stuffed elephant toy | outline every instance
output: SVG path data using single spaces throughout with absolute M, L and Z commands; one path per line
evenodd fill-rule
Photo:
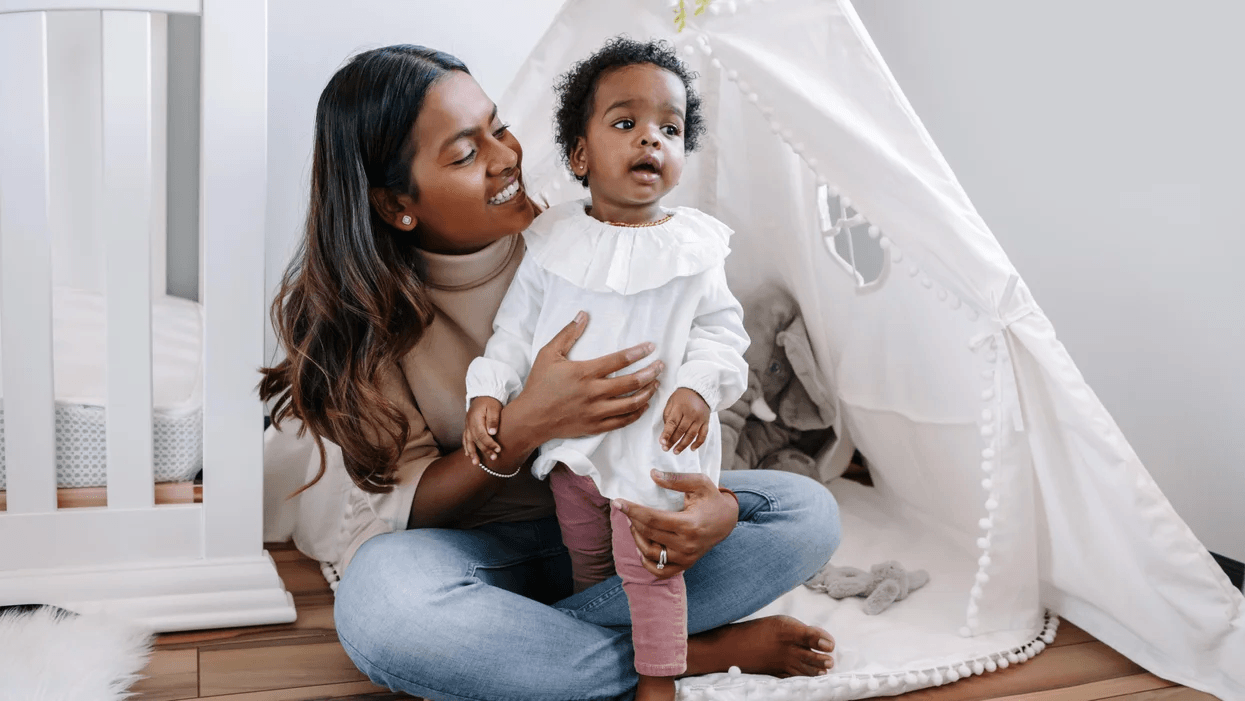
M 723 469 L 782 469 L 817 478 L 813 454 L 830 436 L 829 428 L 837 417 L 834 396 L 817 364 L 798 304 L 785 290 L 772 287 L 762 290 L 744 312 L 744 326 L 752 342 L 744 355 L 749 367 L 749 385 L 741 399 L 721 413 Z

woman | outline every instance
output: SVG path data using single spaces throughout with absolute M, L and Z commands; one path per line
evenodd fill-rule
M 538 354 L 521 394 L 503 409 L 496 439 L 505 450 L 479 465 L 461 448 L 466 370 L 491 334 L 492 319 L 524 250 L 519 235 L 537 211 L 522 189 L 522 149 L 461 61 L 443 53 L 415 46 L 394 46 L 359 54 L 335 74 L 322 93 L 317 112 L 307 232 L 273 306 L 273 318 L 288 358 L 264 372 L 260 395 L 275 402 L 265 470 L 313 482 L 284 507 L 297 546 L 341 575 L 334 609 L 338 634 L 351 659 L 377 684 L 432 699 L 626 699 L 635 689 L 627 603 L 617 576 L 571 597 L 570 567 L 547 486 L 525 470 L 536 447 L 551 439 L 596 434 L 628 425 L 646 409 L 663 367 L 656 361 L 631 374 L 611 376 L 652 353 L 651 343 L 592 360 L 570 361 L 566 356 L 589 321 L 581 314 Z M 821 674 L 832 665 L 833 639 L 824 631 L 781 616 L 734 624 L 805 580 L 824 564 L 839 542 L 838 509 L 826 491 L 808 479 L 782 472 L 723 473 L 721 491 L 701 475 L 652 476 L 659 485 L 687 493 L 683 512 L 664 512 L 624 503 L 645 567 L 661 578 L 684 572 L 688 591 L 688 675 L 728 670 L 785 675 Z M 765 573 L 744 581 L 737 571 Z

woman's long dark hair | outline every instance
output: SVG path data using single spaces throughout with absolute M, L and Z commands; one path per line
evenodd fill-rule
M 414 154 L 413 127 L 429 88 L 449 71 L 469 72 L 462 62 L 450 55 L 419 46 L 399 45 L 368 51 L 354 57 L 332 77 L 321 94 L 316 113 L 310 197 L 305 236 L 289 266 L 271 308 L 271 319 L 287 357 L 274 367 L 263 368 L 259 391 L 263 401 L 276 400 L 271 414 L 274 425 L 289 417 L 300 419 L 322 451 L 319 472 L 303 490 L 320 479 L 326 470 L 323 438 L 341 445 L 346 470 L 359 488 L 378 493 L 392 490 L 394 468 L 408 437 L 405 418 L 381 390 L 382 369 L 395 364 L 414 345 L 434 316 L 422 284 L 422 264 L 410 234 L 397 230 L 380 218 L 369 202 L 370 189 L 380 187 L 418 197 L 410 170 Z

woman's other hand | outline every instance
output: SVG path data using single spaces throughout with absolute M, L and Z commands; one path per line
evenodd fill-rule
M 686 496 L 683 511 L 675 512 L 647 507 L 617 498 L 614 503 L 630 518 L 632 533 L 646 569 L 659 578 L 667 578 L 686 570 L 729 535 L 738 520 L 738 500 L 719 490 L 709 478 L 699 473 L 670 474 L 652 470 L 651 474 L 655 483 L 664 488 L 684 492 Z M 666 564 L 661 570 L 657 568 L 663 545 L 667 551 Z
M 587 315 L 582 312 L 537 353 L 523 390 L 507 408 L 512 413 L 519 411 L 540 438 L 538 443 L 557 438 L 574 438 L 603 433 L 629 425 L 643 414 L 658 387 L 657 378 L 664 368 L 662 361 L 656 361 L 633 373 L 617 377 L 610 376 L 652 353 L 654 349 L 653 343 L 646 343 L 591 360 L 571 361 L 567 355 L 588 324 Z

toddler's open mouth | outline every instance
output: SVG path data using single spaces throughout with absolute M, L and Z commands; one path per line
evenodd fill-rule
M 640 181 L 645 183 L 654 182 L 661 174 L 660 162 L 654 155 L 647 155 L 632 164 L 630 172 L 637 176 Z

